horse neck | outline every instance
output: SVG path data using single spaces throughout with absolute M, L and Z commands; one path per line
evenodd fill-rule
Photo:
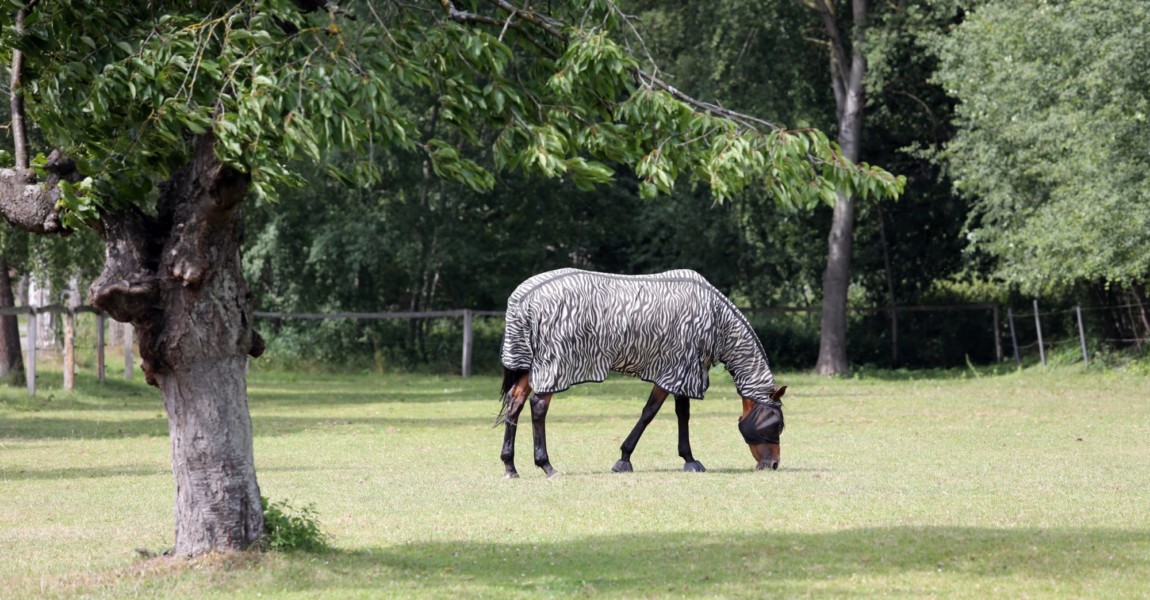
M 731 374 L 737 389 L 740 395 L 761 402 L 766 402 L 775 387 L 773 376 L 764 351 L 757 337 L 747 322 L 738 315 L 733 315 L 737 317 L 729 323 L 726 337 L 727 343 L 722 354 L 724 364 Z

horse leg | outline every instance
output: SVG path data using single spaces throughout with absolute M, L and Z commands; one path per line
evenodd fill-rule
M 679 454 L 685 461 L 683 470 L 689 472 L 705 472 L 705 467 L 699 462 L 694 459 L 690 446 L 689 435 L 690 403 L 690 398 L 680 395 L 676 395 L 675 400 L 676 415 L 678 420 L 678 430 L 679 434 L 678 447 Z
M 542 469 L 549 479 L 560 474 L 550 464 L 546 445 L 545 420 L 552 394 L 534 394 L 531 399 L 531 407 L 534 441 L 534 463 Z
M 646 427 L 652 422 L 669 393 L 656 385 L 653 389 L 637 423 L 621 446 L 621 458 L 612 468 L 612 472 L 632 472 L 633 468 L 630 462 L 630 457 Z
M 505 478 L 518 478 L 519 476 L 514 465 L 514 450 L 518 419 L 527 399 L 531 392 L 527 382 L 526 374 L 515 387 L 510 391 L 505 419 L 505 434 L 501 454 L 501 458 L 505 466 Z

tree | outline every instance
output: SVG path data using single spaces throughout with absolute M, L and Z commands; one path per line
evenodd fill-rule
M 859 161 L 862 133 L 866 68 L 865 42 L 868 25 L 868 5 L 866 0 L 852 0 L 850 38 L 846 34 L 846 23 L 832 7 L 831 0 L 811 0 L 810 4 L 822 18 L 829 43 L 832 84 L 836 103 L 838 127 L 837 140 L 845 158 L 853 162 Z M 849 370 L 846 348 L 847 338 L 846 304 L 850 281 L 850 265 L 855 213 L 855 198 L 844 190 L 837 193 L 828 241 L 828 255 L 823 277 L 823 306 L 821 319 L 819 355 L 815 371 L 824 375 L 846 374 Z
M 587 186 L 611 180 L 609 162 L 633 167 L 645 196 L 671 190 L 680 175 L 704 182 L 722 199 L 753 183 L 770 188 L 781 201 L 807 207 L 840 191 L 896 195 L 904 180 L 847 162 L 821 131 L 787 129 L 690 98 L 642 68 L 626 48 L 630 22 L 609 2 L 555 2 L 549 15 L 503 0 L 473 2 L 467 11 L 450 2 L 326 4 L 309 0 L 247 0 L 228 3 L 170 2 L 160 11 L 145 3 L 128 3 L 109 10 L 93 10 L 88 2 L 29 0 L 4 27 L 4 47 L 18 83 L 12 90 L 53 149 L 39 168 L 31 162 L 0 171 L 0 209 L 11 224 L 39 234 L 61 234 L 73 228 L 92 227 L 105 240 L 105 269 L 89 289 L 89 302 L 140 331 L 141 358 L 147 381 L 161 390 L 168 416 L 176 490 L 176 555 L 248 547 L 263 531 L 244 372 L 248 356 L 260 356 L 265 344 L 252 327 L 252 297 L 239 265 L 245 200 L 266 201 L 299 177 L 285 165 L 304 157 L 325 165 L 333 176 L 353 185 L 376 180 L 388 152 L 422 152 L 434 174 L 483 190 L 495 184 L 489 168 L 522 170 Z M 408 105 L 429 95 L 436 100 L 438 123 L 459 136 L 441 136 Z M 357 158 L 350 168 L 324 162 L 337 149 Z M 22 111 L 13 111 L 13 126 L 24 123 Z
M 967 234 L 970 252 L 992 258 L 995 276 L 1025 294 L 1050 295 L 1088 287 L 1111 303 L 1132 305 L 1129 314 L 1112 314 L 1113 326 L 1130 332 L 1137 345 L 1150 335 L 1150 312 L 1146 298 L 1150 279 L 1150 164 L 1150 74 L 1145 67 L 1150 61 L 1150 8 L 1143 3 L 1116 5 L 1098 0 L 1067 2 L 986 2 L 968 14 L 964 23 L 935 46 L 942 60 L 938 79 L 958 101 L 955 136 L 940 156 L 963 194 L 974 203 Z
M 1098 0 L 1068 2 L 988 2 L 969 13 L 962 25 L 936 45 L 942 61 L 938 79 L 957 100 L 957 134 L 941 155 L 962 193 L 975 200 L 968 235 L 971 251 L 985 253 L 997 260 L 996 276 L 1029 294 L 1060 292 L 1087 281 L 1139 287 L 1150 279 L 1150 175 L 1150 70 L 1150 48 L 1145 41 L 1150 30 L 1150 8 L 1141 2 L 1117 5 Z

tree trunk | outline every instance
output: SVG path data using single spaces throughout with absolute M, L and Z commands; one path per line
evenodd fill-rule
M 107 245 L 104 271 L 90 289 L 89 302 L 119 321 L 131 322 L 138 331 L 142 366 L 147 381 L 161 390 L 169 421 L 172 465 L 176 483 L 176 515 L 175 555 L 193 556 L 216 550 L 239 550 L 248 547 L 262 534 L 263 520 L 252 446 L 252 430 L 246 395 L 246 356 L 262 354 L 263 342 L 251 327 L 252 299 L 241 273 L 242 212 L 238 209 L 250 183 L 245 175 L 220 163 L 213 152 L 213 137 L 199 135 L 191 162 L 161 186 L 156 218 L 131 210 L 104 215 L 99 228 Z
M 846 349 L 847 337 L 847 321 L 846 312 L 850 278 L 850 265 L 855 214 L 854 200 L 849 194 L 839 193 L 833 212 L 831 229 L 828 239 L 828 257 L 823 279 L 823 302 L 819 354 L 815 372 L 825 375 L 844 375 L 850 372 Z M 816 9 L 820 12 L 831 41 L 831 58 L 832 80 L 836 102 L 839 131 L 838 140 L 843 156 L 856 163 L 859 159 L 864 105 L 864 78 L 866 71 L 866 59 L 862 46 L 865 38 L 867 3 L 863 0 L 852 0 L 854 40 L 849 54 L 840 34 L 836 17 L 825 0 L 816 0 Z
M 828 258 L 823 277 L 823 296 L 819 354 L 816 366 L 816 372 L 823 375 L 845 375 L 850 371 L 846 348 L 847 317 L 846 313 L 849 287 L 854 217 L 854 200 L 848 195 L 840 193 L 833 212 L 831 229 L 828 239 Z
M 24 386 L 26 381 L 17 315 L 0 315 L 0 379 L 5 381 L 12 386 Z M 5 256 L 0 255 L 0 307 L 15 307 L 15 298 L 7 260 Z

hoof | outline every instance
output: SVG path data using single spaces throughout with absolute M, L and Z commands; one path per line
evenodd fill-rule
M 693 461 L 684 463 L 683 471 L 688 472 L 705 472 L 706 470 L 704 466 L 700 462 L 696 461 Z
M 506 479 L 514 479 L 519 478 L 519 474 L 516 472 L 512 471 L 510 472 L 506 472 L 503 477 Z
M 624 460 L 618 460 L 614 465 L 611 470 L 617 473 L 633 472 L 633 468 L 631 462 Z
M 552 470 L 546 474 L 546 478 L 549 480 L 554 479 L 561 477 L 562 473 L 558 471 Z

